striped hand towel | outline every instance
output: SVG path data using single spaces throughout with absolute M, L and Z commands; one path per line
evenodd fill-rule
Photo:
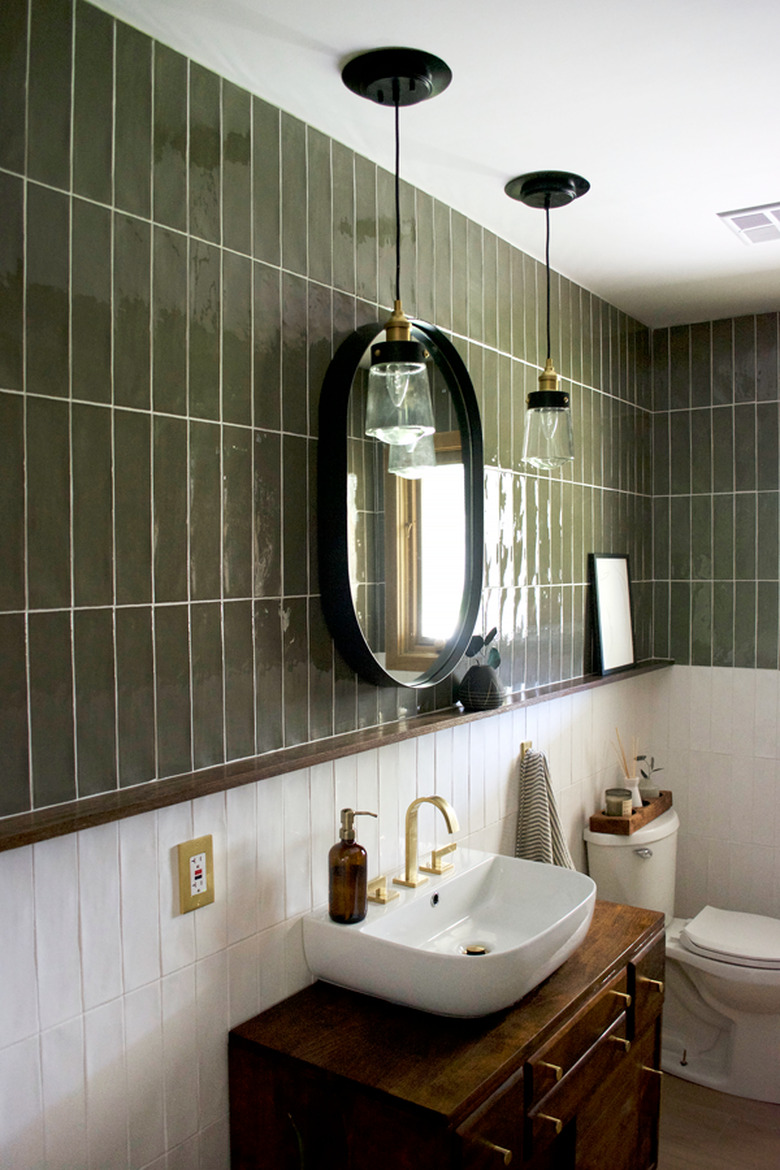
M 572 869 L 575 867 L 562 832 L 556 803 L 550 779 L 547 759 L 543 752 L 528 750 L 520 763 L 520 787 L 515 856 Z

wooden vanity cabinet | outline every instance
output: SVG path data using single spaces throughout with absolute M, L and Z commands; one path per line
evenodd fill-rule
M 236 1170 L 418 1170 L 432 1166 L 453 1170 L 490 1170 L 508 1164 L 527 1170 L 651 1170 L 657 1163 L 660 1092 L 660 1032 L 664 969 L 663 915 L 599 901 L 587 938 L 559 970 L 511 1009 L 476 1020 L 450 1019 L 406 1009 L 319 982 L 230 1032 L 229 1048 L 232 1167 Z

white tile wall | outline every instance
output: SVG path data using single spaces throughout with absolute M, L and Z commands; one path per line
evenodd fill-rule
M 618 773 L 611 745 L 616 727 L 664 766 L 659 782 L 672 790 L 682 823 L 678 873 L 678 913 L 691 914 L 707 901 L 780 916 L 780 754 L 776 729 L 780 694 L 774 673 L 676 667 L 491 717 L 249 786 L 0 855 L 0 1148 L 9 1167 L 99 1170 L 226 1170 L 228 1163 L 226 1034 L 229 1028 L 307 984 L 300 916 L 327 898 L 327 851 L 336 839 L 339 808 L 351 806 L 380 813 L 358 821 L 359 838 L 369 851 L 371 875 L 401 867 L 404 811 L 414 797 L 439 792 L 453 804 L 462 824 L 458 839 L 475 847 L 514 851 L 519 744 L 526 739 L 546 752 L 569 847 L 583 869 L 582 826 Z M 193 914 L 179 915 L 175 845 L 205 832 L 214 837 L 217 900 Z M 424 805 L 420 817 L 420 848 L 428 851 L 446 837 L 441 816 Z

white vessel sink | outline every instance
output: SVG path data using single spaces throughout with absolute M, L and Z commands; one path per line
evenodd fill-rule
M 478 1017 L 514 1004 L 554 971 L 577 948 L 587 932 L 593 913 L 596 887 L 591 878 L 579 872 L 505 856 L 460 849 L 455 855 L 455 870 L 415 889 L 403 890 L 398 898 L 383 906 L 370 903 L 367 916 L 361 923 L 346 926 L 332 922 L 325 907 L 303 918 L 305 955 L 311 971 L 320 979 L 394 1002 L 442 1015 Z M 484 953 L 467 954 L 466 947 L 484 948 Z

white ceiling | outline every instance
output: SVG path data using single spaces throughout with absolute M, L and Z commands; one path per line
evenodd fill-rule
M 443 58 L 453 71 L 452 85 L 438 98 L 401 112 L 402 176 L 538 258 L 543 256 L 544 216 L 504 196 L 504 183 L 516 174 L 543 169 L 572 170 L 591 181 L 589 194 L 552 214 L 551 266 L 644 323 L 654 327 L 780 309 L 780 240 L 748 247 L 717 218 L 717 212 L 780 201 L 780 155 L 777 129 L 780 29 L 778 0 L 424 0 L 135 0 L 98 0 L 100 6 L 387 167 L 393 166 L 392 114 L 348 92 L 339 78 L 344 60 L 362 50 L 400 44 L 429 51 Z

